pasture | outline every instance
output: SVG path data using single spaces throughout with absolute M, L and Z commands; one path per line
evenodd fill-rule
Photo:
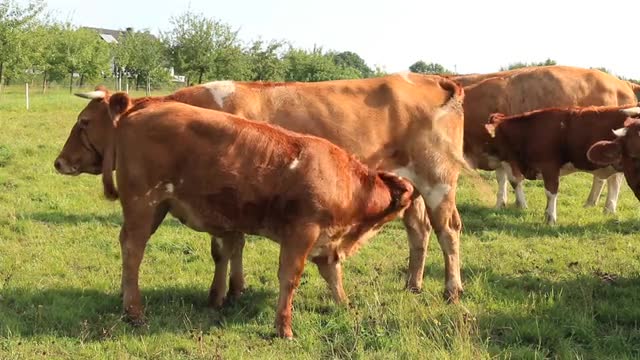
M 55 173 L 53 162 L 86 100 L 70 96 L 65 90 L 44 95 L 33 94 L 30 112 L 24 111 L 23 89 L 11 88 L 0 96 L 0 359 L 63 358 L 221 358 L 297 358 L 436 359 L 485 358 L 640 358 L 640 251 L 638 202 L 624 183 L 616 215 L 602 215 L 602 208 L 582 208 L 591 184 L 591 175 L 575 174 L 561 179 L 557 226 L 543 225 L 545 198 L 541 181 L 524 183 L 530 208 L 518 211 L 512 204 L 505 210 L 493 210 L 495 183 L 493 173 L 465 174 L 459 183 L 458 206 L 464 223 L 461 260 L 465 293 L 459 305 L 447 305 L 442 299 L 444 271 L 441 252 L 434 235 L 430 242 L 423 293 L 413 295 L 403 290 L 408 254 L 406 235 L 399 220 L 386 226 L 381 234 L 344 264 L 345 289 L 351 303 L 347 308 L 334 305 L 329 292 L 314 265 L 308 264 L 294 302 L 294 341 L 275 339 L 273 325 L 278 286 L 277 278 L 278 246 L 269 240 L 250 236 L 245 249 L 245 270 L 248 289 L 240 300 L 217 312 L 204 306 L 213 272 L 208 235 L 189 230 L 170 216 L 149 241 L 141 269 L 140 284 L 146 307 L 147 325 L 136 329 L 121 321 L 119 228 L 121 223 L 120 206 L 102 199 L 99 176 L 64 177 Z

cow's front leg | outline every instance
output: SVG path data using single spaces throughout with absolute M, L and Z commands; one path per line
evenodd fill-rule
M 601 179 L 594 175 L 592 181 L 592 186 L 588 197 L 583 207 L 592 207 L 596 205 L 599 199 L 603 189 L 605 183 L 605 179 Z
M 291 236 L 281 241 L 281 245 L 278 276 L 280 285 L 280 291 L 275 322 L 277 336 L 289 339 L 293 339 L 292 324 L 292 305 L 294 293 L 299 284 L 308 252 L 313 244 L 317 239 L 320 233 L 318 226 L 307 226 L 297 231 L 292 232 Z
M 616 212 L 619 193 L 623 178 L 623 173 L 616 173 L 607 178 L 607 184 L 608 188 L 604 211 L 605 214 L 615 214 Z
M 144 253 L 145 248 L 154 224 L 155 209 L 145 204 L 123 204 L 124 222 L 120 234 L 120 240 L 122 255 L 122 280 L 121 284 L 123 296 L 123 309 L 128 320 L 136 326 L 144 324 L 143 313 L 143 309 L 138 282 L 139 276 L 139 269 Z
M 556 224 L 557 218 L 557 200 L 559 185 L 559 168 L 552 168 L 541 171 L 542 173 L 547 201 L 547 204 L 545 212 L 545 220 L 547 224 L 552 225 Z

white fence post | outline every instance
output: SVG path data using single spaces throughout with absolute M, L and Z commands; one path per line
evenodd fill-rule
M 25 87 L 26 103 L 26 110 L 29 110 L 30 106 L 29 101 L 29 83 L 25 83 Z

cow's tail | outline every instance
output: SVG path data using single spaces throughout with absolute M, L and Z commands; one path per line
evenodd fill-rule
M 117 126 L 122 115 L 131 108 L 132 104 L 131 100 L 126 93 L 122 93 L 113 94 L 109 99 L 109 111 L 114 129 L 114 133 L 106 148 L 103 160 L 102 177 L 104 194 L 107 199 L 112 201 L 118 199 L 118 192 L 115 185 L 113 177 L 113 171 L 115 167 Z
M 445 113 L 457 113 L 463 118 L 464 109 L 463 108 L 463 103 L 465 95 L 463 87 L 453 80 L 443 77 L 440 81 L 440 86 L 451 94 L 451 96 L 442 106 L 441 110 Z M 462 144 L 458 145 L 453 142 L 449 137 L 443 134 L 442 139 L 445 143 L 445 150 L 451 159 L 464 170 L 468 172 L 473 170 L 469 164 L 465 159 L 461 150 Z M 464 123 L 459 125 L 461 126 L 461 131 L 464 131 Z M 450 118 L 447 116 L 443 116 L 440 118 Z M 438 126 L 440 124 L 434 124 L 434 126 Z

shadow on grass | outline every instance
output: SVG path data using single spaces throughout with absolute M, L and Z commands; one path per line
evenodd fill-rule
M 640 276 L 627 278 L 595 269 L 580 269 L 580 265 L 568 264 L 570 271 L 567 278 L 555 281 L 538 275 L 534 272 L 510 275 L 497 274 L 490 268 L 465 268 L 467 283 L 478 279 L 482 284 L 482 294 L 465 293 L 471 301 L 487 304 L 484 311 L 477 316 L 477 327 L 481 338 L 489 340 L 489 350 L 497 355 L 507 350 L 516 358 L 550 357 L 571 358 L 581 357 L 590 358 L 637 358 L 640 353 Z
M 607 235 L 617 233 L 622 235 L 640 232 L 640 222 L 631 220 L 620 221 L 609 216 L 604 216 L 593 222 L 582 224 L 559 224 L 551 226 L 543 223 L 543 217 L 541 213 L 539 222 L 524 221 L 526 213 L 516 208 L 495 209 L 474 204 L 460 204 L 458 208 L 464 223 L 463 233 L 481 233 L 486 230 L 504 232 L 516 238 L 534 238 L 542 236 L 551 237 L 569 236 L 573 237 Z
M 247 324 L 268 314 L 268 319 L 258 319 L 272 323 L 277 297 L 277 292 L 260 289 L 248 288 L 239 299 L 221 309 L 214 309 L 207 307 L 208 289 L 192 287 L 167 287 L 160 289 L 142 290 L 146 324 L 137 328 L 130 325 L 123 320 L 121 297 L 115 293 L 107 293 L 96 290 L 69 288 L 36 290 L 8 288 L 4 289 L 0 301 L 0 321 L 3 325 L 0 334 L 7 331 L 14 335 L 27 336 L 53 336 L 76 337 L 85 340 L 101 340 L 109 337 L 116 333 L 128 333 L 149 334 L 170 332 L 183 333 L 196 329 L 204 331 L 211 328 L 223 328 L 230 324 Z

